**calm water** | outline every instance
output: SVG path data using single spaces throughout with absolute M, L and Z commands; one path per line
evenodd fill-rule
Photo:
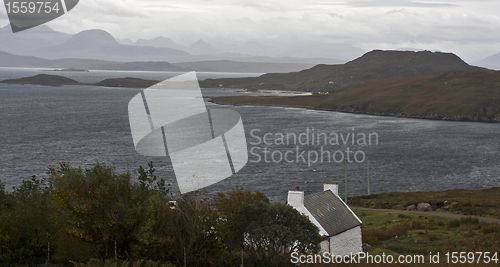
M 353 153 L 348 154 L 353 162 L 347 164 L 348 186 L 348 196 L 367 193 L 367 160 L 362 161 L 362 154 L 369 158 L 370 182 L 371 192 L 439 190 L 461 188 L 486 188 L 500 185 L 500 124 L 436 121 L 360 115 L 289 108 L 267 107 L 228 107 L 207 103 L 208 108 L 232 108 L 242 115 L 248 146 L 254 153 L 249 154 L 249 162 L 239 173 L 206 189 L 211 195 L 241 186 L 248 190 L 259 190 L 275 201 L 285 201 L 287 190 L 300 186 L 309 194 L 321 190 L 323 181 L 339 182 L 341 196 L 344 191 L 344 163 L 328 162 L 327 149 L 339 161 L 341 154 L 346 155 L 346 148 L 357 153 L 358 163 L 353 158 Z M 175 185 L 174 174 L 170 163 L 166 158 L 141 156 L 135 152 L 130 132 L 127 107 L 129 100 L 141 90 L 131 89 L 78 86 L 54 87 L 14 85 L 0 84 L 0 177 L 10 188 L 33 175 L 44 177 L 47 166 L 57 166 L 58 162 L 68 162 L 75 166 L 88 167 L 97 162 L 114 164 L 118 171 L 134 170 L 152 160 L 156 165 L 158 173 Z M 50 73 L 69 77 L 82 82 L 96 82 L 108 77 L 136 77 L 161 80 L 177 75 L 173 73 L 153 72 L 114 72 L 100 71 L 87 73 L 55 72 Z M 47 72 L 31 69 L 12 69 L 0 68 L 0 80 L 29 76 Z M 205 96 L 247 94 L 238 90 L 203 89 Z M 198 78 L 247 76 L 257 74 L 200 73 Z M 305 135 L 309 130 L 309 138 L 328 135 L 327 144 L 322 143 L 305 142 Z M 288 145 L 279 143 L 280 134 L 301 137 L 302 144 L 289 139 Z M 373 138 L 371 144 L 357 144 L 362 134 L 369 135 L 378 136 L 378 145 Z M 319 162 L 307 164 L 307 156 L 310 152 L 312 161 L 316 152 L 320 157 Z M 255 144 L 266 134 L 268 144 Z M 290 162 L 278 159 L 288 151 Z M 345 145 L 342 140 L 355 134 L 355 145 L 350 138 Z M 264 162 L 264 149 L 268 150 L 268 162 Z M 335 144 L 332 140 L 336 133 L 340 144 Z M 325 154 L 321 164 L 321 148 Z M 261 94 L 276 94 L 276 92 L 261 92 Z M 303 151 L 304 162 L 300 156 Z

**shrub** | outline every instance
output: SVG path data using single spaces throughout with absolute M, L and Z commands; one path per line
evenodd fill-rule
M 481 228 L 481 233 L 485 235 L 491 233 L 500 233 L 500 225 L 498 224 L 492 224 Z
M 367 243 L 373 246 L 377 244 L 380 241 L 387 240 L 397 236 L 405 235 L 410 228 L 410 222 L 404 222 L 392 226 L 388 228 L 363 229 L 363 243 Z
M 425 224 L 423 222 L 419 221 L 411 221 L 411 229 L 425 229 Z
M 446 225 L 448 226 L 446 227 L 455 228 L 461 227 L 460 226 L 460 220 L 456 219 L 448 221 Z
M 384 240 L 385 240 L 384 233 L 383 231 L 377 228 L 373 229 L 363 229 L 363 235 L 362 233 L 363 243 L 367 243 L 373 246 L 375 246 L 379 241 Z
M 404 222 L 399 224 L 391 226 L 387 231 L 387 235 L 391 237 L 398 236 L 405 234 L 410 228 L 410 223 L 408 222 Z
M 440 240 L 441 238 L 441 236 L 439 234 L 433 233 L 429 235 L 429 240 L 432 241 Z
M 463 217 L 461 218 L 460 219 L 460 223 L 463 225 L 468 225 L 479 224 L 479 222 L 478 218 L 474 217 Z

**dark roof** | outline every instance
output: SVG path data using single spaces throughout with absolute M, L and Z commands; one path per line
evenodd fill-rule
M 331 190 L 327 190 L 321 193 L 306 197 L 304 200 L 304 206 L 320 224 L 325 229 L 329 236 L 336 235 L 362 224 L 360 222 L 357 218 L 341 199 L 334 194 Z

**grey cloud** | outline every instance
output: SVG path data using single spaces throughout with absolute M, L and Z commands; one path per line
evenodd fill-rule
M 447 3 L 438 3 L 420 2 L 401 0 L 375 0 L 371 1 L 353 1 L 345 2 L 344 4 L 351 7 L 430 7 L 434 8 L 441 7 L 459 7 L 459 5 Z

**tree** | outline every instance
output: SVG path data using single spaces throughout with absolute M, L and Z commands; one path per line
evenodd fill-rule
M 252 256 L 267 266 L 275 265 L 276 266 L 288 265 L 290 262 L 290 253 L 296 251 L 303 254 L 312 253 L 317 253 L 320 248 L 321 237 L 318 229 L 306 216 L 301 214 L 289 205 L 279 203 L 271 204 L 261 202 L 248 206 L 244 211 L 248 224 L 245 230 L 245 243 Z
M 7 205 L 7 197 L 8 195 L 6 191 L 5 190 L 5 185 L 0 179 L 0 211 L 1 213 L 2 209 L 5 209 Z
M 145 170 L 141 165 L 138 170 L 139 176 L 138 178 L 141 189 L 151 192 L 153 191 L 157 191 L 164 195 L 167 195 L 169 191 L 170 184 L 166 184 L 166 183 L 165 179 L 161 178 L 159 178 L 154 174 L 155 170 L 152 160 L 148 164 L 149 169 Z
M 217 238 L 214 226 L 219 218 L 213 210 L 213 200 L 202 194 L 203 193 L 198 192 L 190 194 L 184 194 L 182 198 L 177 200 L 177 207 L 172 211 L 169 223 L 171 241 L 170 250 L 178 264 L 184 264 L 184 254 L 186 257 L 188 266 L 219 266 L 221 252 L 217 242 Z
M 50 179 L 53 195 L 53 203 L 57 210 L 57 219 L 58 225 L 65 233 L 95 245 L 102 257 L 107 258 L 114 255 L 114 243 L 116 242 L 120 250 L 126 254 L 131 250 L 131 246 L 135 243 L 134 232 L 139 223 L 142 202 L 139 195 L 134 191 L 130 173 L 117 174 L 114 167 L 103 165 L 98 163 L 90 169 L 74 168 L 64 162 L 57 169 L 49 168 Z
M 223 220 L 219 223 L 217 228 L 218 234 L 223 243 L 227 248 L 229 252 L 230 260 L 232 260 L 232 256 L 234 252 L 238 252 L 244 247 L 244 235 L 246 227 L 248 223 L 243 213 L 248 206 L 259 203 L 260 202 L 269 203 L 269 199 L 263 194 L 257 191 L 253 193 L 249 191 L 243 191 L 243 188 L 238 188 L 226 193 L 220 193 L 217 198 L 215 204 L 218 211 Z
M 19 233 L 17 228 L 12 218 L 12 211 L 8 207 L 8 199 L 9 195 L 5 191 L 5 186 L 1 180 L 0 183 L 0 264 L 13 263 L 13 255 L 16 250 L 20 248 L 19 237 Z
M 47 258 L 48 243 L 56 233 L 56 229 L 53 222 L 53 218 L 54 210 L 51 204 L 51 199 L 50 190 L 45 183 L 45 179 L 38 179 L 35 175 L 29 180 L 24 180 L 20 186 L 14 189 L 12 193 L 11 216 L 12 224 L 10 224 L 12 231 L 17 231 L 18 243 L 19 247 L 13 255 L 12 259 L 18 264 L 35 264 L 45 262 Z
M 137 245 L 135 249 L 137 256 L 141 258 L 145 257 L 151 260 L 158 261 L 165 261 L 171 259 L 170 248 L 173 242 L 173 238 L 171 236 L 171 223 L 172 211 L 169 205 L 166 205 L 170 199 L 159 192 L 149 194 L 142 207 L 144 208 L 144 215 L 139 228 L 137 235 L 139 243 Z

